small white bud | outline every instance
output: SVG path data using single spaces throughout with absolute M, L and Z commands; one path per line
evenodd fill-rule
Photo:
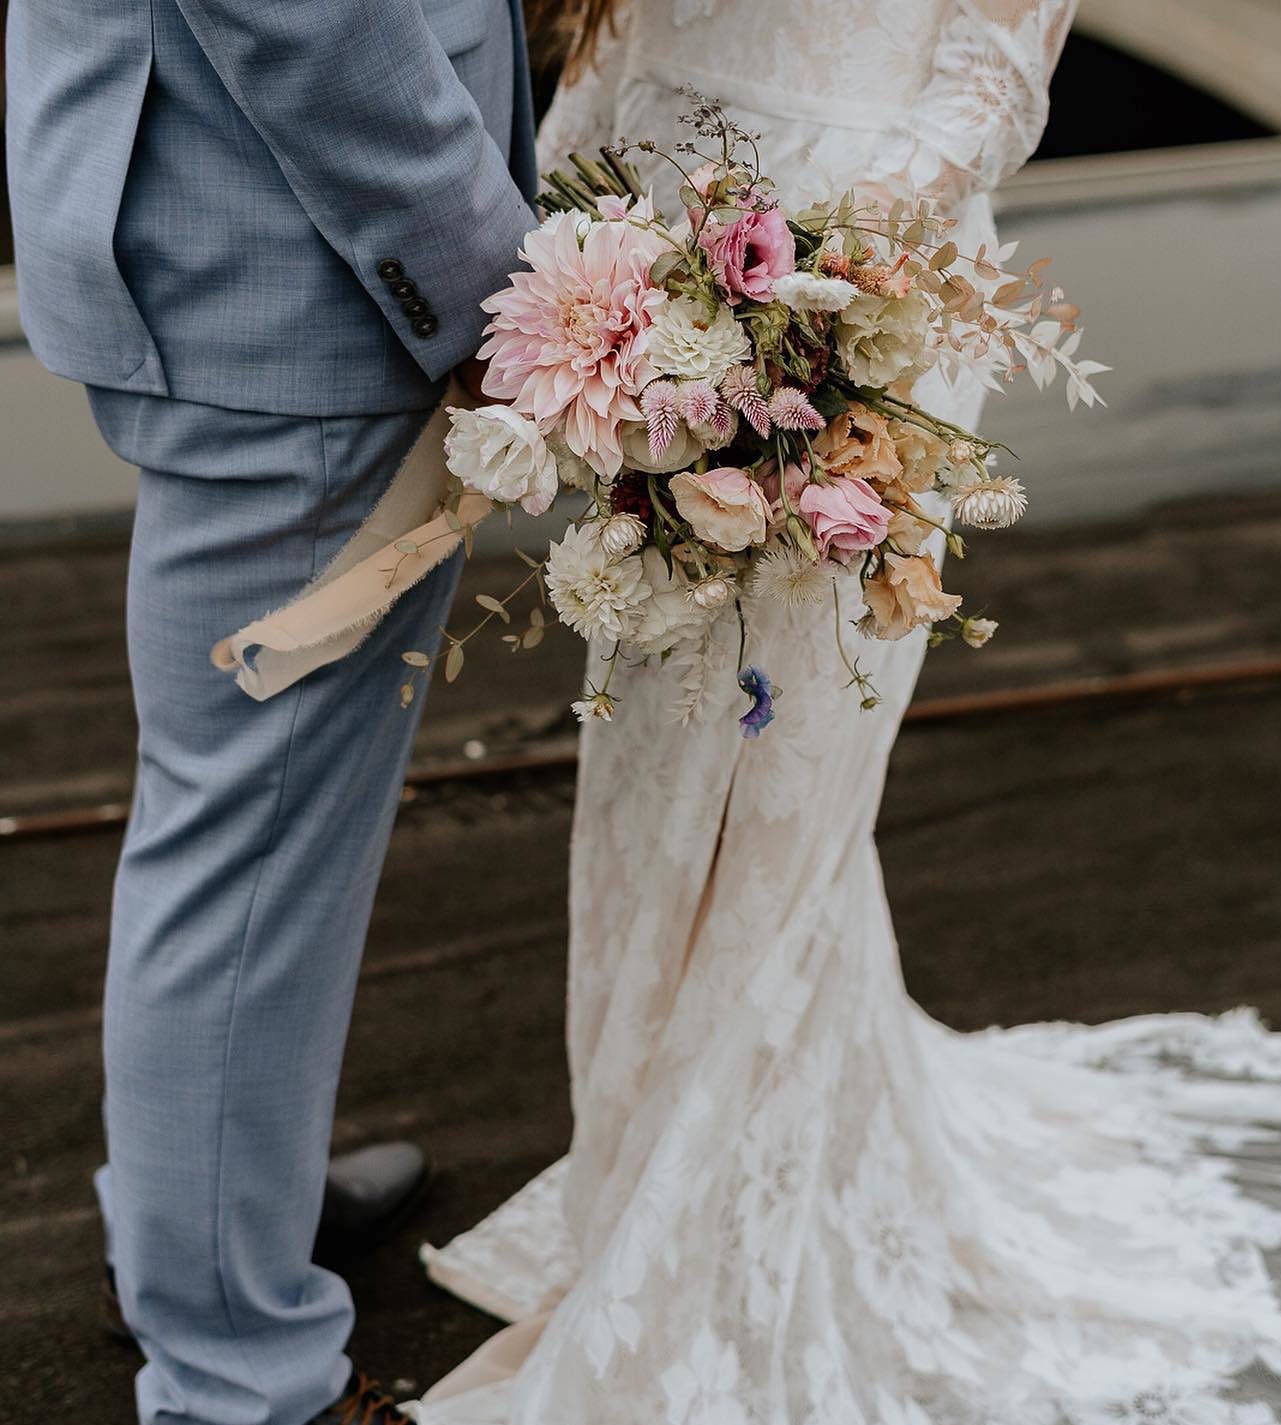
M 634 514 L 617 514 L 605 521 L 600 533 L 600 545 L 609 558 L 622 559 L 632 554 L 643 545 L 645 537 L 645 527 L 643 522 Z
M 1027 499 L 1020 481 L 1008 476 L 986 480 L 977 480 L 953 491 L 953 510 L 959 521 L 974 528 L 991 530 L 1009 527 L 1019 519 L 1027 508 Z
M 730 582 L 722 576 L 713 576 L 696 585 L 691 592 L 691 598 L 697 606 L 705 610 L 712 611 L 722 608 L 728 601 L 732 594 Z
M 952 442 L 948 448 L 948 460 L 955 465 L 963 465 L 972 461 L 975 456 L 975 447 L 971 442 L 963 439 L 959 439 Z
M 965 643 L 975 649 L 981 648 L 987 644 L 1000 626 L 997 621 L 984 618 L 973 617 L 964 619 L 962 624 L 961 635 Z

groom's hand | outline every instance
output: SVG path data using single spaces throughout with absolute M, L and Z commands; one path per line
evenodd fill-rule
M 478 404 L 484 404 L 488 398 L 483 388 L 483 383 L 488 370 L 488 363 L 473 356 L 467 358 L 456 367 L 454 374 L 470 397 Z

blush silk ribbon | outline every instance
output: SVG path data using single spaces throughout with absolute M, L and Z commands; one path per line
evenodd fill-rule
M 449 477 L 444 458 L 444 438 L 449 429 L 448 404 L 472 404 L 459 388 L 452 387 L 421 432 L 382 498 L 364 523 L 320 576 L 287 605 L 258 619 L 216 643 L 210 654 L 215 667 L 234 675 L 239 688 L 261 702 L 286 689 L 316 669 L 344 657 L 358 647 L 398 599 L 453 553 L 463 541 L 465 529 L 479 524 L 494 508 L 489 498 L 464 492 L 452 521 L 444 510 Z

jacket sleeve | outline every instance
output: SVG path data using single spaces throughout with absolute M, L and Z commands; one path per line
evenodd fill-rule
M 485 320 L 478 303 L 504 283 L 521 241 L 536 220 L 484 125 L 480 112 L 430 27 L 419 0 L 178 0 L 182 13 L 224 85 L 271 150 L 312 223 L 352 268 L 425 371 L 437 380 L 478 348 Z
M 910 188 L 930 194 L 946 208 L 954 207 L 976 192 L 989 192 L 1024 164 L 1035 149 L 1048 117 L 1049 84 L 1076 8 L 1076 0 L 951 0 L 939 31 L 926 84 L 884 151 L 894 155 L 893 170 L 874 176 L 906 183 Z

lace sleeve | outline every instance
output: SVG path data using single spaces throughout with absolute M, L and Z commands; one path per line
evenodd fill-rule
M 571 83 L 561 82 L 539 129 L 537 149 L 540 172 L 561 165 L 571 151 L 591 153 L 616 139 L 615 98 L 623 75 L 630 24 L 630 7 L 623 6 L 613 34 L 605 27 L 594 62 Z
M 1036 147 L 1048 115 L 1048 88 L 1078 0 L 951 0 L 940 28 L 929 81 L 903 121 L 909 158 L 881 177 L 891 181 L 896 178 L 952 208 L 975 192 L 988 192 L 1025 163 Z

